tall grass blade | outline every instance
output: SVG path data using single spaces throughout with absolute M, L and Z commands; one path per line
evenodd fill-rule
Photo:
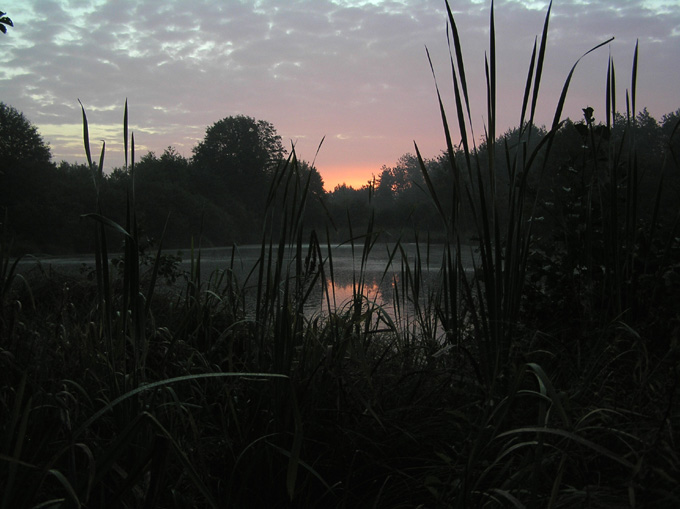
M 418 160 L 420 168 L 426 183 L 428 190 L 436 208 L 438 212 L 443 219 L 447 217 L 442 206 L 437 193 L 435 187 L 432 182 L 427 169 L 424 161 L 422 157 L 417 145 L 414 141 L 414 146 Z M 449 225 L 448 220 L 445 224 L 448 230 L 452 225 Z
M 47 473 L 55 478 L 64 489 L 69 498 L 71 503 L 74 507 L 79 508 L 83 506 L 75 490 L 64 474 L 58 470 L 54 469 L 49 469 Z
M 9 462 L 9 470 L 5 485 L 2 505 L 2 509 L 9 509 L 11 506 L 11 497 L 15 489 L 22 489 L 22 487 L 15 487 L 15 482 L 19 465 L 21 461 L 22 452 L 27 440 L 27 434 L 28 422 L 32 409 L 32 397 L 28 397 L 22 409 L 23 397 L 23 386 L 18 396 L 12 414 L 12 424 L 11 429 L 14 433 L 8 437 L 10 440 L 14 437 L 14 447 L 10 447 L 12 456 L 12 461 Z
M 490 80 L 488 93 L 489 101 L 489 109 L 488 113 L 489 125 L 489 138 L 490 143 L 495 143 L 496 135 L 496 43 L 495 28 L 494 1 L 492 0 L 490 10 L 490 26 L 489 37 L 490 51 L 489 56 L 490 64 Z M 494 158 L 494 150 L 489 146 L 489 161 L 491 174 L 495 176 L 493 164 Z
M 160 387 L 177 383 L 209 378 L 224 378 L 267 379 L 271 378 L 276 379 L 288 379 L 286 375 L 267 373 L 226 373 L 217 372 L 213 373 L 206 373 L 181 376 L 162 380 L 142 385 L 135 388 L 120 396 L 106 405 L 90 417 L 78 428 L 74 431 L 73 436 L 74 440 L 84 432 L 96 421 L 102 416 L 124 401 L 143 392 Z
M 451 135 L 445 111 L 438 86 L 432 61 L 429 54 L 429 51 L 426 47 L 426 51 L 435 84 L 444 131 L 447 148 L 452 167 L 455 165 L 455 153 Z M 465 125 L 464 120 L 461 121 L 460 116 L 462 113 L 459 102 L 457 100 L 459 119 L 459 125 L 463 144 L 466 146 L 467 141 L 467 137 L 465 133 Z M 457 88 L 457 82 L 454 75 L 454 83 Z M 454 175 L 458 172 L 454 171 Z
M 446 0 L 447 13 L 454 40 L 454 44 L 457 66 L 464 98 L 469 123 L 472 127 L 471 113 L 470 110 L 467 84 L 465 74 L 465 67 L 464 65 L 462 49 L 457 28 L 448 0 Z
M 535 38 L 526 82 L 520 118 L 520 140 L 524 130 L 528 129 L 531 134 L 531 122 L 527 125 L 525 125 L 525 118 L 528 105 L 529 96 L 531 92 L 531 84 L 534 71 L 534 67 L 536 63 L 537 42 L 537 38 Z
M 124 109 L 123 128 L 124 147 L 125 167 L 127 170 L 128 166 L 128 102 L 126 97 Z
M 615 109 L 612 108 L 612 84 L 613 64 L 610 50 L 607 69 L 606 84 L 606 126 L 608 131 L 610 131 L 612 126 L 612 116 L 615 112 Z
M 291 449 L 287 471 L 286 485 L 289 499 L 292 502 L 295 496 L 295 489 L 298 471 L 300 464 L 300 457 L 303 441 L 303 423 L 295 394 L 294 388 L 291 384 L 291 391 L 292 407 L 294 419 L 294 424 L 293 443 Z
M 80 217 L 86 218 L 90 218 L 94 220 L 102 225 L 107 227 L 122 235 L 126 238 L 132 239 L 132 234 L 126 229 L 107 217 L 97 213 L 88 213 L 83 215 Z
M 496 437 L 499 439 L 506 437 L 510 437 L 524 433 L 537 433 L 565 438 L 583 446 L 616 462 L 632 471 L 635 467 L 635 465 L 622 456 L 604 447 L 573 432 L 557 428 L 551 428 L 539 426 L 529 426 L 511 430 L 506 432 L 501 433 Z
M 89 130 L 87 118 L 82 102 L 78 99 L 81 106 L 83 126 L 83 132 L 84 146 L 88 163 L 90 170 L 94 169 L 93 168 L 89 138 Z M 95 189 L 99 189 L 98 181 L 95 179 L 94 181 Z M 93 175 L 94 178 L 94 172 Z
M 534 125 L 535 112 L 538 100 L 539 91 L 546 51 L 550 16 L 552 7 L 552 0 L 551 0 L 548 6 L 544 23 L 541 39 L 541 43 L 539 51 L 533 88 L 532 100 L 530 114 L 530 122 L 529 120 L 530 127 Z
M 563 88 L 559 98 L 552 124 L 553 129 L 559 125 L 567 94 L 573 74 L 578 64 L 584 57 L 614 40 L 614 37 L 610 37 L 609 39 L 595 46 L 579 57 L 572 67 L 563 86 Z
M 554 387 L 552 382 L 541 366 L 535 363 L 528 363 L 527 368 L 532 371 L 535 375 L 541 388 L 541 393 L 545 393 L 549 397 L 552 404 L 565 427 L 569 429 L 572 427 L 571 421 L 562 403 L 562 399 Z
M 152 274 L 150 279 L 146 297 L 145 314 L 148 315 L 155 289 L 161 261 L 163 245 L 170 217 L 170 213 L 168 213 L 160 238 L 158 248 L 155 256 L 152 270 Z M 235 250 L 236 249 L 232 249 L 232 257 Z
M 636 114 L 636 100 L 638 65 L 638 60 L 639 40 L 636 40 L 633 61 L 631 83 L 631 97 L 632 113 L 632 117 L 635 122 Z

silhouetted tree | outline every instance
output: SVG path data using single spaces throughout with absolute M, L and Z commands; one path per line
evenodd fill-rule
M 45 235 L 42 240 L 47 244 L 46 248 L 56 252 L 78 252 L 82 253 L 94 251 L 94 237 L 92 233 L 92 220 L 84 218 L 81 215 L 96 211 L 96 199 L 91 170 L 86 164 L 73 164 L 62 161 L 48 178 L 49 183 L 49 191 L 42 206 L 42 220 L 45 230 Z
M 8 213 L 10 233 L 19 245 L 31 246 L 30 238 L 44 239 L 44 211 L 43 207 L 50 190 L 49 179 L 54 172 L 49 146 L 44 142 L 36 127 L 29 122 L 22 113 L 10 106 L 0 102 L 0 210 L 6 209 Z
M 50 149 L 38 132 L 37 128 L 20 112 L 13 107 L 0 102 L 0 160 L 5 168 L 21 163 L 49 163 L 51 159 Z
M 377 221 L 380 226 L 391 229 L 414 228 L 421 230 L 428 230 L 441 227 L 439 218 L 435 217 L 436 211 L 426 187 L 419 161 L 415 155 L 408 153 L 401 156 L 394 167 L 383 166 L 380 174 L 375 185 L 375 194 L 374 201 Z M 424 162 L 428 171 L 433 169 L 436 162 L 435 160 L 425 160 Z
M 261 201 L 261 197 L 265 195 L 268 180 L 276 166 L 285 155 L 285 151 L 273 125 L 268 122 L 240 115 L 225 118 L 217 122 L 207 129 L 205 137 L 193 150 L 193 163 L 198 176 L 208 187 L 203 190 L 218 204 L 228 198 Z
M 328 194 L 328 198 L 329 212 L 333 223 L 335 227 L 339 232 L 340 240 L 347 240 L 347 236 L 350 226 L 355 235 L 359 235 L 364 234 L 370 217 L 369 192 L 367 187 L 356 189 L 343 183 L 342 185 L 337 185 L 332 192 Z
M 663 134 L 663 138 L 669 152 L 670 157 L 677 169 L 680 170 L 680 108 L 674 112 L 667 114 L 662 117 L 662 122 L 661 129 Z
M 217 122 L 207 129 L 205 137 L 193 150 L 192 166 L 193 172 L 192 182 L 198 192 L 214 204 L 226 211 L 234 218 L 234 224 L 238 225 L 238 231 L 231 232 L 236 238 L 259 231 L 264 217 L 265 202 L 270 182 L 276 168 L 285 156 L 286 152 L 282 145 L 280 137 L 271 123 L 240 115 L 225 118 Z
M 389 188 L 396 197 L 411 189 L 418 187 L 422 188 L 424 181 L 418 161 L 415 155 L 408 153 L 401 156 L 395 166 L 391 168 L 383 166 L 378 188 L 380 189 L 383 179 L 387 179 L 389 184 Z
M 138 219 L 150 241 L 159 241 L 167 220 L 167 229 L 162 243 L 167 247 L 189 247 L 192 236 L 196 239 L 200 232 L 203 238 L 204 245 L 227 244 L 235 239 L 229 236 L 234 233 L 234 222 L 231 211 L 228 207 L 222 208 L 207 200 L 198 191 L 192 180 L 190 162 L 172 147 L 168 147 L 159 158 L 152 151 L 142 157 L 135 167 L 135 182 Z
M 308 229 L 323 229 L 326 224 L 327 215 L 324 204 L 325 191 L 323 187 L 323 180 L 317 169 L 304 160 L 297 160 L 294 152 L 286 163 L 279 166 L 272 182 L 270 201 L 267 211 L 268 217 L 274 219 L 271 226 L 278 232 L 279 219 L 286 217 L 295 210 L 297 215 L 304 196 L 304 213 L 302 225 Z
M 636 140 L 637 146 L 656 159 L 661 157 L 664 147 L 664 141 L 661 135 L 661 128 L 656 119 L 648 112 L 647 108 L 645 108 L 636 115 L 635 123 L 636 131 Z
M 174 147 L 170 146 L 164 150 L 162 155 L 158 157 L 152 152 L 146 153 L 135 166 L 136 176 L 136 181 L 139 183 L 149 181 L 163 181 L 169 186 L 186 186 L 191 178 L 190 171 L 190 163 L 187 159 L 177 152 Z

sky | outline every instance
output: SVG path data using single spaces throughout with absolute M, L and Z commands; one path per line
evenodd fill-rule
M 87 111 L 93 153 L 99 154 L 101 140 L 106 140 L 105 168 L 123 167 L 123 105 L 128 99 L 130 131 L 134 131 L 136 158 L 152 150 L 159 157 L 169 145 L 188 159 L 210 125 L 228 116 L 245 115 L 272 123 L 288 149 L 294 144 L 298 157 L 316 164 L 328 191 L 343 182 L 358 188 L 380 174 L 383 165 L 394 166 L 402 155 L 415 152 L 414 141 L 426 159 L 440 154 L 445 144 L 434 81 L 426 53 L 428 48 L 449 118 L 455 119 L 444 0 L 36 0 L 4 0 L 0 6 L 15 23 L 0 39 L 0 100 L 24 113 L 50 145 L 54 161 L 85 162 L 79 98 Z M 656 119 L 680 108 L 680 0 L 556 0 L 553 5 L 536 122 L 550 125 L 562 87 L 571 67 L 584 52 L 613 36 L 615 40 L 581 60 L 573 77 L 563 116 L 579 120 L 582 107 L 593 106 L 596 119 L 604 119 L 607 60 L 612 55 L 617 75 L 617 104 L 625 112 L 625 91 L 630 88 L 634 46 L 639 40 L 638 110 L 645 106 Z M 499 0 L 494 3 L 498 78 L 498 134 L 519 124 L 524 87 L 535 37 L 541 35 L 548 2 L 539 0 Z M 486 118 L 484 55 L 488 53 L 490 0 L 450 0 L 463 48 L 475 134 L 483 134 Z

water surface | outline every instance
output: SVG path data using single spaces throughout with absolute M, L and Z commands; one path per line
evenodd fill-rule
M 323 293 L 322 280 L 318 279 L 305 307 L 307 313 L 328 312 L 328 298 L 332 308 L 343 309 L 357 292 L 364 296 L 367 301 L 392 310 L 404 296 L 413 296 L 413 282 L 417 280 L 420 287 L 419 295 L 423 299 L 439 285 L 444 246 L 439 244 L 427 246 L 404 242 L 396 252 L 394 244 L 376 243 L 365 258 L 362 254 L 365 246 L 358 244 L 345 244 L 332 247 L 329 255 L 327 246 L 321 248 L 321 260 L 316 260 L 311 268 L 317 272 L 321 266 L 328 283 L 328 296 Z M 200 249 L 201 277 L 205 282 L 218 271 L 231 270 L 248 294 L 254 294 L 257 285 L 261 244 Z M 86 274 L 94 269 L 94 255 L 89 255 L 58 257 L 25 257 L 20 263 L 20 272 L 35 270 L 38 265 L 44 270 L 74 275 L 80 273 Z M 191 266 L 191 252 L 187 250 L 167 250 L 166 254 L 180 256 L 179 269 L 188 273 Z M 283 258 L 284 270 L 288 269 L 290 274 L 295 274 L 295 260 L 293 248 L 286 248 Z M 472 270 L 473 251 L 466 246 L 463 250 L 463 266 L 468 270 Z M 303 265 L 309 253 L 308 246 L 302 246 Z M 272 246 L 272 258 L 276 260 L 278 246 Z M 121 255 L 112 254 L 109 258 L 114 259 Z M 416 272 L 418 277 L 408 277 Z M 175 284 L 182 284 L 183 278 Z

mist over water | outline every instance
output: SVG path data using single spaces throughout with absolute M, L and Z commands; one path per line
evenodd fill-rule
M 437 244 L 428 246 L 411 243 L 400 243 L 403 253 L 392 244 L 375 244 L 362 262 L 363 244 L 345 244 L 333 246 L 329 257 L 327 246 L 321 248 L 323 259 L 316 269 L 322 268 L 326 281 L 327 294 L 323 290 L 323 282 L 319 276 L 304 306 L 309 316 L 318 313 L 328 314 L 329 306 L 331 311 L 341 311 L 349 305 L 356 294 L 361 294 L 366 301 L 385 308 L 388 313 L 396 306 L 395 296 L 412 295 L 412 281 L 407 275 L 419 270 L 418 281 L 421 286 L 420 297 L 425 301 L 430 291 L 437 288 L 445 246 Z M 218 270 L 231 269 L 248 294 L 255 294 L 258 278 L 257 262 L 260 258 L 262 248 L 259 244 L 223 248 L 210 248 L 201 250 L 201 271 L 205 279 Z M 284 266 L 291 274 L 295 274 L 294 248 L 290 248 L 284 255 Z M 464 250 L 463 266 L 472 271 L 472 249 Z M 191 260 L 183 258 L 182 269 L 189 270 Z M 308 245 L 303 245 L 303 258 L 308 252 Z M 313 274 L 308 274 L 309 281 L 313 279 Z
M 402 243 L 395 253 L 395 244 L 376 243 L 362 262 L 363 244 L 345 244 L 332 246 L 330 256 L 327 247 L 321 246 L 322 260 L 315 265 L 315 272 L 306 275 L 311 290 L 304 306 L 307 316 L 326 315 L 330 312 L 342 312 L 350 305 L 355 295 L 361 295 L 364 302 L 384 308 L 388 314 L 394 313 L 398 305 L 401 313 L 408 313 L 410 309 L 403 309 L 403 303 L 413 299 L 414 273 L 418 271 L 417 282 L 420 286 L 418 294 L 421 301 L 426 302 L 429 294 L 438 288 L 440 281 L 439 276 L 445 247 L 439 244 L 421 245 L 414 243 Z M 201 248 L 200 253 L 201 280 L 206 286 L 222 272 L 231 271 L 237 283 L 244 291 L 247 302 L 254 298 L 257 292 L 259 267 L 258 263 L 262 253 L 262 245 Z M 20 262 L 21 271 L 25 273 L 36 271 L 54 272 L 72 276 L 86 275 L 94 270 L 93 255 L 62 257 L 27 257 Z M 182 257 L 177 269 L 187 275 L 191 274 L 191 250 L 167 250 L 165 254 Z M 283 258 L 283 270 L 294 277 L 295 271 L 295 248 L 286 246 Z M 462 249 L 464 267 L 472 272 L 473 248 Z M 182 276 L 169 287 L 161 277 L 158 282 L 159 287 L 181 290 L 187 282 Z M 302 245 L 303 259 L 308 253 L 309 245 Z M 272 246 L 272 257 L 276 260 L 278 246 Z M 194 250 L 194 262 L 198 260 L 199 250 Z M 321 269 L 324 277 L 313 278 Z M 267 258 L 269 246 L 265 246 L 265 258 Z M 114 260 L 120 255 L 112 254 L 110 259 Z

